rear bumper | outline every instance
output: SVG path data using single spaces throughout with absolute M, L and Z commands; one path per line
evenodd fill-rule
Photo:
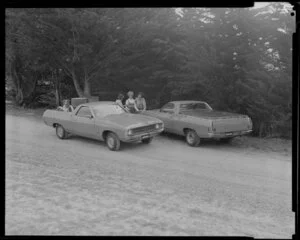
M 150 131 L 152 132 L 147 132 L 131 136 L 125 136 L 123 140 L 122 138 L 121 141 L 126 142 L 131 142 L 142 141 L 140 140 L 145 139 L 153 137 L 159 134 L 164 130 L 162 129 L 158 129 L 160 130 Z
M 208 138 L 228 138 L 233 137 L 240 136 L 251 133 L 253 131 L 251 130 L 245 130 L 243 131 L 230 132 L 226 133 L 208 133 Z

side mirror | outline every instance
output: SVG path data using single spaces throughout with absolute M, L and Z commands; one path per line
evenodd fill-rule
M 91 115 L 90 114 L 89 119 L 93 119 L 93 115 Z

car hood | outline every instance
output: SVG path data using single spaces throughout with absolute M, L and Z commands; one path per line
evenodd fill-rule
M 161 122 L 159 119 L 152 117 L 139 114 L 123 113 L 122 114 L 110 115 L 106 116 L 105 119 L 111 122 L 124 127 L 128 128 L 128 127 L 132 128 L 139 127 L 152 124 L 161 123 Z
M 185 115 L 197 117 L 212 118 L 241 118 L 248 117 L 245 115 L 221 111 L 216 111 L 196 110 L 188 110 L 180 112 Z

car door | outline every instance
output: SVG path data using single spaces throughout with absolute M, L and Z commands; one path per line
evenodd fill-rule
M 175 107 L 174 103 L 166 103 L 160 110 L 159 115 L 160 121 L 161 119 L 164 123 L 164 125 L 165 131 L 170 132 L 174 132 L 174 119 L 173 119 L 175 112 Z
M 74 116 L 73 114 L 73 125 L 72 123 L 73 132 L 78 135 L 86 137 L 95 138 L 97 133 L 97 130 L 95 124 L 95 119 L 89 107 L 87 106 L 82 106 L 77 112 Z
M 187 121 L 187 117 L 184 115 L 179 113 L 177 109 L 175 109 L 174 113 L 170 115 L 170 120 L 171 132 L 177 134 L 182 135 L 183 133 L 183 129 L 189 125 Z

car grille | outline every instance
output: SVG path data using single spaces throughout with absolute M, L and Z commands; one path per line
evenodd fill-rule
M 135 128 L 132 129 L 133 134 L 136 134 L 148 132 L 152 131 L 156 129 L 155 126 L 157 124 L 151 124 L 153 125 L 149 125 Z

